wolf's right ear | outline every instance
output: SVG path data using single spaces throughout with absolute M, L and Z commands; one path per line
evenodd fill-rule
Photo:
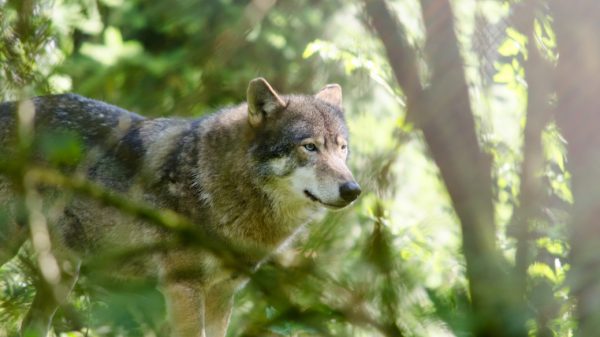
M 317 93 L 315 97 L 335 106 L 342 109 L 342 87 L 338 84 L 328 84 Z
M 264 78 L 257 78 L 250 81 L 247 91 L 248 115 L 250 125 L 257 128 L 267 118 L 277 111 L 283 109 L 286 105 L 285 101 L 281 98 Z

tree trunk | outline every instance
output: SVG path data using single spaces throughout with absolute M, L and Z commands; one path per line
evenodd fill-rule
M 450 4 L 447 0 L 421 0 L 427 36 L 426 54 L 432 75 L 430 86 L 425 89 L 420 85 L 416 60 L 406 41 L 406 35 L 390 13 L 385 2 L 381 0 L 365 0 L 365 7 L 371 24 L 380 37 L 386 49 L 390 63 L 407 99 L 408 115 L 422 131 L 432 156 L 439 169 L 461 224 L 464 251 L 474 317 L 473 333 L 477 336 L 527 336 L 523 312 L 520 307 L 521 299 L 511 296 L 510 291 L 512 282 L 495 244 L 495 234 L 491 168 L 491 160 L 479 147 L 459 46 L 454 29 L 454 19 Z
M 556 1 L 552 3 L 556 21 L 556 29 L 559 57 L 557 89 L 558 93 L 558 106 L 557 121 L 567 142 L 568 166 L 572 176 L 571 184 L 574 200 L 570 229 L 571 262 L 570 287 L 577 304 L 576 317 L 578 321 L 578 336 L 597 336 L 600 329 L 600 181 L 600 133 L 598 129 L 600 125 L 600 39 L 598 38 L 600 30 L 600 3 L 596 0 L 572 0 L 570 1 Z

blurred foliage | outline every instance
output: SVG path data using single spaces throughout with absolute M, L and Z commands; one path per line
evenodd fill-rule
M 306 0 L 277 2 L 270 8 L 271 1 L 203 0 L 152 1 L 136 0 L 0 0 L 0 98 L 4 101 L 30 96 L 71 91 L 150 116 L 198 116 L 244 100 L 248 80 L 262 75 L 282 93 L 312 93 L 330 81 L 342 84 L 352 139 L 351 165 L 365 192 L 353 209 L 331 214 L 320 224 L 315 224 L 296 247 L 275 258 L 290 268 L 290 277 L 271 265 L 264 266 L 238 296 L 228 336 L 376 336 L 402 331 L 408 336 L 468 336 L 474 323 L 470 310 L 459 224 L 441 178 L 421 136 L 405 119 L 404 97 L 393 76 L 381 44 L 368 30 L 359 3 L 338 0 L 328 1 Z M 480 142 L 492 158 L 498 243 L 505 257 L 514 262 L 516 246 L 514 213 L 520 204 L 521 169 L 528 86 L 524 77 L 528 37 L 509 21 L 517 2 L 454 0 L 457 25 Z M 564 278 L 569 266 L 565 225 L 569 204 L 573 203 L 565 161 L 565 141 L 551 122 L 543 130 L 544 170 L 535 174 L 543 181 L 542 206 L 530 221 L 531 262 L 527 269 L 527 297 L 531 335 L 548 328 L 555 337 L 573 335 L 573 305 Z M 120 282 L 104 284 L 87 275 L 85 269 L 68 306 L 61 308 L 53 324 L 57 336 L 159 336 L 164 333 L 164 302 L 153 284 Z M 31 300 L 37 277 L 28 257 L 32 247 L 23 248 L 19 257 L 0 269 L 0 337 L 14 336 Z M 481 33 L 476 26 L 477 14 L 492 23 L 503 22 L 496 43 L 487 52 L 495 53 L 492 78 L 485 81 L 479 69 L 485 59 L 475 51 L 472 41 Z M 418 1 L 390 1 L 417 52 L 422 49 L 424 37 Z M 46 152 L 57 164 L 74 161 L 81 155 L 70 138 L 54 138 L 42 141 Z M 556 62 L 557 56 L 551 17 L 535 20 L 536 45 L 550 62 Z M 546 314 L 545 322 L 535 318 Z

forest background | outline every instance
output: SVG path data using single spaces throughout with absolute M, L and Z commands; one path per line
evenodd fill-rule
M 228 336 L 596 336 L 600 328 L 600 233 L 596 213 L 600 211 L 600 135 L 595 128 L 599 121 L 600 55 L 600 5 L 592 0 L 557 1 L 443 0 L 286 1 L 186 0 L 169 1 L 113 0 L 0 0 L 0 100 L 7 101 L 54 93 L 73 92 L 110 103 L 147 116 L 199 117 L 223 106 L 244 102 L 248 81 L 263 76 L 281 93 L 313 93 L 328 83 L 341 83 L 351 138 L 350 164 L 365 192 L 352 208 L 331 214 L 321 223 L 315 224 L 294 248 L 281 254 L 255 274 L 247 287 L 239 294 Z M 164 300 L 153 284 L 109 282 L 85 270 L 68 304 L 60 308 L 52 327 L 57 336 L 162 336 L 164 332 Z M 0 269 L 0 337 L 14 336 L 40 281 L 34 247 L 25 247 L 17 258 Z M 48 140 L 48 152 L 60 160 L 77 154 L 77 149 L 60 139 Z M 103 261 L 108 275 L 114 261 Z M 78 194 L 77 186 L 63 184 Z

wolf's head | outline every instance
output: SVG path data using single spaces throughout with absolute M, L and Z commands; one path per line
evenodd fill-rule
M 279 96 L 263 77 L 250 81 L 247 93 L 249 122 L 255 133 L 254 144 L 251 151 L 262 177 L 266 178 L 266 184 L 270 193 L 283 202 L 309 206 L 322 206 L 333 209 L 343 208 L 353 202 L 359 195 L 361 191 L 346 163 L 349 151 L 348 140 L 348 132 L 342 107 L 342 88 L 336 84 L 327 85 L 314 96 Z

